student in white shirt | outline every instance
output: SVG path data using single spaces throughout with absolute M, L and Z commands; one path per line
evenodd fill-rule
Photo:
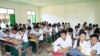
M 40 29 L 38 25 L 37 25 L 33 27 L 35 28 L 34 29 L 33 34 L 37 37 L 40 42 L 44 40 L 43 33 L 43 29 Z
M 19 28 L 19 29 L 15 37 L 17 40 L 21 40 L 23 42 L 28 42 L 28 36 L 23 30 L 23 28 Z
M 87 45 L 87 41 L 85 41 L 86 33 L 84 32 L 80 32 L 79 35 L 79 39 L 75 40 L 73 48 L 77 48 L 84 54 L 85 49 Z
M 75 33 L 75 37 L 77 37 L 79 33 L 79 29 L 77 28 L 80 26 L 75 26 L 74 33 Z
M 67 37 L 69 35 L 73 41 L 74 37 L 75 39 L 75 34 L 73 33 L 73 29 L 72 28 L 68 28 Z
M 18 31 L 18 29 L 14 27 L 13 29 L 12 27 L 11 37 L 14 37 L 15 39 L 16 34 Z
M 28 36 L 32 34 L 33 34 L 32 29 L 30 26 L 28 26 L 25 32 Z
M 85 50 L 86 54 L 87 55 L 98 55 L 99 54 L 100 56 L 100 44 L 98 35 L 93 34 L 93 35 L 90 36 L 90 42 L 89 40 L 86 48 L 86 52 Z
M 28 47 L 29 46 L 28 39 L 28 35 L 24 32 L 23 28 L 19 28 L 17 33 L 16 34 L 15 38 L 19 41 L 22 46 L 22 49 L 24 49 Z M 19 48 L 17 51 L 16 48 L 12 47 L 11 46 L 11 50 L 12 56 L 18 56 L 18 54 Z M 25 52 L 24 54 L 21 55 L 24 56 L 25 56 Z
M 71 48 L 72 46 L 72 40 L 70 38 L 66 37 L 66 32 L 67 31 L 63 30 L 60 32 L 60 36 L 55 42 L 54 40 L 53 46 L 60 46 L 60 49 L 59 47 L 57 51 L 60 52 L 58 51 L 62 52 L 65 52 Z M 54 49 L 55 49 L 55 48 L 54 47 Z
M 46 25 L 43 29 L 43 33 L 46 40 L 46 42 L 51 42 L 52 37 L 51 36 L 52 30 L 51 32 L 52 28 L 51 30 L 49 25 Z
M 95 34 L 99 36 L 99 42 L 100 40 L 100 28 L 96 28 L 94 31 L 94 35 Z
M 4 34 L 3 30 L 0 28 L 0 38 L 2 38 Z
M 10 31 L 7 29 L 6 29 L 3 35 L 4 38 L 10 38 Z

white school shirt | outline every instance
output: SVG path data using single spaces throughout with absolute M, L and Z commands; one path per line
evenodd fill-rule
M 0 33 L 0 38 L 2 38 L 4 34 L 3 30 L 1 28 Z
M 23 39 L 24 42 L 28 42 L 28 37 L 26 33 L 25 33 L 21 35 L 20 35 L 17 33 L 15 37 L 17 39 Z
M 40 28 L 38 32 L 34 30 L 33 33 L 33 34 L 38 35 L 40 35 L 39 40 L 43 40 L 43 30 L 41 29 Z
M 77 34 L 77 37 L 79 33 L 79 29 L 77 29 L 77 32 L 75 28 L 73 33 L 75 33 L 75 38 Z
M 8 37 L 12 38 L 16 36 L 16 34 L 10 33 L 9 35 L 4 33 L 3 36 L 4 37 Z
M 79 42 L 81 43 L 79 43 L 82 49 L 81 51 L 84 55 L 85 53 L 85 52 L 87 45 L 87 41 L 83 41 L 83 43 Z M 79 40 L 75 40 L 73 48 L 77 48 L 77 41 Z
M 49 33 L 50 36 L 52 36 L 52 30 L 51 26 L 48 30 L 45 26 L 45 28 L 43 28 L 43 33 Z
M 16 36 L 16 34 L 12 33 L 10 33 L 10 37 L 12 38 Z
M 80 44 L 82 47 L 86 47 L 87 43 L 87 41 L 83 41 L 83 43 L 80 42 Z M 73 48 L 77 48 L 77 41 L 79 40 L 75 40 Z
M 51 28 L 50 26 L 49 31 L 50 36 L 52 36 L 52 26 Z
M 64 40 L 60 37 L 52 44 L 55 46 L 61 45 L 60 46 L 62 47 L 60 48 L 65 48 L 71 46 L 72 46 L 72 40 L 69 38 L 67 36 L 65 40 Z
M 95 54 L 100 54 L 100 42 L 98 42 L 93 46 L 92 47 L 90 42 L 89 40 L 86 48 L 86 53 L 88 56 L 91 50 L 96 50 L 98 52 Z
M 72 34 L 71 36 L 68 32 L 67 34 L 67 38 L 68 37 L 72 39 Z M 73 38 L 76 38 L 78 37 L 75 37 L 75 33 L 73 33 Z
M 32 29 L 29 33 L 30 34 L 34 34 Z M 28 30 L 27 30 L 25 32 L 28 36 Z
M 43 29 L 43 33 L 49 33 L 49 29 L 46 28 L 48 27 L 44 27 Z

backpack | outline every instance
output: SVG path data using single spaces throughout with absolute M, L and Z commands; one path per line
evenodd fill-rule
M 77 49 L 71 49 L 71 51 L 70 49 L 66 55 L 67 56 L 85 56 Z

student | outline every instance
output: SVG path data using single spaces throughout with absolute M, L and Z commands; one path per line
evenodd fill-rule
M 86 33 L 84 32 L 80 32 L 79 35 L 79 39 L 75 40 L 73 48 L 77 48 L 83 53 L 84 53 L 86 45 L 87 45 L 87 41 L 85 41 Z
M 63 30 L 60 32 L 60 36 L 55 42 L 54 40 L 53 46 L 60 46 L 60 49 L 59 47 L 57 51 L 60 52 L 65 52 L 71 48 L 72 46 L 72 40 L 70 38 L 66 37 L 66 32 L 67 31 Z
M 51 42 L 52 36 L 51 38 L 52 28 L 51 30 L 49 25 L 45 25 L 45 27 L 43 29 L 43 33 L 46 40 L 46 42 Z
M 11 37 L 10 35 L 11 38 L 15 38 L 16 34 L 18 31 L 18 29 L 16 28 L 12 28 L 12 29 L 10 33 Z
M 43 31 L 44 30 L 40 29 L 38 25 L 35 25 L 34 28 L 33 32 L 32 30 L 33 38 L 32 36 L 30 40 L 30 44 L 32 47 L 32 52 L 36 52 L 37 51 L 36 48 L 36 42 L 37 40 L 39 44 L 40 43 L 44 42 Z
M 100 54 L 100 46 L 99 39 L 98 35 L 93 34 L 93 35 L 90 36 L 90 42 L 89 40 L 86 48 L 86 55 L 96 55 Z
M 19 28 L 19 29 L 15 37 L 18 41 L 21 45 L 22 43 L 22 49 L 24 49 L 28 47 L 29 45 L 28 41 L 28 37 L 26 33 L 24 33 L 23 28 Z M 17 50 L 13 47 L 12 46 L 11 51 L 12 56 L 18 56 L 18 53 L 19 49 Z M 22 56 L 25 56 L 25 53 L 22 53 Z
M 75 37 L 77 37 L 79 33 L 79 31 L 78 26 L 75 26 L 74 33 L 75 33 Z
M 6 29 L 4 34 L 3 35 L 4 38 L 10 38 L 10 31 L 7 29 Z
M 100 28 L 96 28 L 94 31 L 94 35 L 95 34 L 99 36 L 99 42 L 100 40 Z
M 36 35 L 40 43 L 41 42 L 44 40 L 43 34 L 43 30 L 39 28 L 39 26 L 37 24 L 34 28 L 33 35 L 34 33 L 35 37 Z
M 72 41 L 75 36 L 74 32 L 73 34 L 73 29 L 72 28 L 68 28 L 67 32 L 68 30 L 67 35 L 67 36 L 71 37 Z
M 2 38 L 4 33 L 1 27 L 0 28 L 0 38 Z
M 9 41 L 10 35 L 10 31 L 7 29 L 6 29 L 3 35 L 3 39 L 4 38 L 8 41 Z M 7 46 L 5 46 L 5 51 L 8 52 L 10 52 L 10 46 L 5 45 Z
M 32 28 L 29 26 L 28 26 L 25 32 L 28 36 L 32 34 Z

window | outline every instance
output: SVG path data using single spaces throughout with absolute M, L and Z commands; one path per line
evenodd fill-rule
M 29 24 L 36 23 L 36 12 L 31 11 L 27 11 L 28 23 Z
M 2 8 L 0 8 L 0 20 L 2 20 L 2 23 L 7 24 L 14 24 L 15 22 L 15 14 L 14 9 Z

